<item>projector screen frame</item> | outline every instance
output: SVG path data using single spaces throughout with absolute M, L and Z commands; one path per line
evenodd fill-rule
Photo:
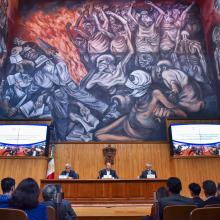
M 52 121 L 49 117 L 48 119 L 22 119 L 10 120 L 0 119 L 0 125 L 47 125 L 46 142 L 45 150 L 45 154 L 42 156 L 30 156 L 26 155 L 16 156 L 17 155 L 12 156 L 8 156 L 0 155 L 0 158 L 22 158 L 20 159 L 27 158 L 44 158 L 48 159 L 49 155 L 49 150 L 51 139 L 51 133 Z
M 170 118 L 166 119 L 166 121 L 167 137 L 167 141 L 169 144 L 170 157 L 173 159 L 184 159 L 191 158 L 189 159 L 196 158 L 220 158 L 220 155 L 213 155 L 207 156 L 203 155 L 189 156 L 175 156 L 173 150 L 173 146 L 171 129 L 171 125 L 177 125 L 186 124 L 184 125 L 191 124 L 219 124 L 220 126 L 220 119 L 218 118 L 200 119 L 177 119 Z

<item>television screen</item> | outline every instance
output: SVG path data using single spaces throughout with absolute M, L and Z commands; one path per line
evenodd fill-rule
M 171 144 L 172 150 L 171 148 L 172 155 L 177 156 L 220 156 L 220 124 L 171 124 L 170 126 L 171 138 Z
M 19 125 L 19 124 L 15 125 L 3 124 L 5 125 L 0 125 L 0 156 L 47 156 L 48 150 L 47 144 L 48 136 L 48 125 L 44 124 Z

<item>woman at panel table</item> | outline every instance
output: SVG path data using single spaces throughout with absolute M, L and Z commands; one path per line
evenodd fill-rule
M 144 178 L 157 178 L 157 176 L 156 171 L 152 170 L 152 164 L 150 163 L 146 163 L 146 170 L 142 171 L 142 172 L 139 178 L 141 179 Z

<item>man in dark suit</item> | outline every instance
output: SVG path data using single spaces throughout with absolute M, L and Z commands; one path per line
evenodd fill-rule
M 152 174 L 152 178 L 154 175 L 154 178 L 158 178 L 157 177 L 156 171 L 152 170 L 152 164 L 150 163 L 146 163 L 146 170 L 144 170 L 141 174 L 139 178 L 142 179 L 146 178 L 150 178 Z
M 188 184 L 190 185 L 188 186 L 192 197 L 193 199 L 194 204 L 198 206 L 199 207 L 201 207 L 203 202 L 205 202 L 200 198 L 199 194 L 200 196 L 201 189 L 200 185 L 196 183 L 190 183 L 192 184 Z
M 217 188 L 215 182 L 214 182 L 211 180 L 207 180 L 203 182 L 203 187 L 204 193 L 207 199 L 208 200 L 206 200 L 202 203 L 202 207 L 206 206 L 207 205 L 220 204 L 220 198 L 218 197 L 216 197 Z
M 175 177 L 172 177 L 167 180 L 167 185 L 169 196 L 167 197 L 165 197 L 159 200 L 159 211 L 160 219 L 162 220 L 163 218 L 163 211 L 165 207 L 175 205 L 192 205 L 194 204 L 192 199 L 185 197 L 180 195 L 180 193 L 182 189 L 182 185 L 180 179 L 179 179 Z
M 118 179 L 118 177 L 116 173 L 116 171 L 111 169 L 111 163 L 109 162 L 106 163 L 106 168 L 99 171 L 99 174 L 98 179 L 102 179 L 106 177 L 107 178 Z
M 71 203 L 67 200 L 62 199 L 59 203 L 56 201 L 57 189 L 55 185 L 49 184 L 45 186 L 42 192 L 42 197 L 43 195 L 44 202 L 41 203 L 45 205 L 46 206 L 51 206 L 55 208 L 57 212 L 58 218 L 60 220 L 72 220 L 76 219 L 76 215 L 74 211 L 71 206 Z
M 66 164 L 65 166 L 65 170 L 61 172 L 61 175 L 67 176 L 67 179 L 78 179 L 79 177 L 77 173 L 73 170 L 71 169 L 71 165 L 70 164 Z

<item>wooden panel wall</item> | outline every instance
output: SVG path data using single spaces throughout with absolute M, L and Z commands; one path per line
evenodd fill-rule
M 151 161 L 160 178 L 167 178 L 171 176 L 177 176 L 183 181 L 183 194 L 188 195 L 188 191 L 187 187 L 190 182 L 197 182 L 201 184 L 205 179 L 212 179 L 217 182 L 220 182 L 220 158 L 198 158 L 176 159 L 171 158 L 169 152 L 169 143 L 141 143 L 139 144 L 115 144 L 117 151 L 113 169 L 116 169 L 120 178 L 131 179 L 136 178 L 144 168 L 146 162 Z M 104 159 L 102 153 L 102 149 L 106 146 L 100 143 L 82 144 L 74 144 L 70 143 L 68 144 L 56 144 L 55 161 L 56 177 L 58 177 L 59 173 L 64 169 L 65 163 L 71 163 L 75 171 L 79 173 L 81 179 L 93 179 L 97 178 L 98 172 L 104 165 Z M 38 159 L 0 159 L 0 178 L 8 176 L 13 176 L 18 181 L 29 176 L 34 178 L 39 182 L 41 178 L 45 178 L 47 167 L 47 160 L 43 159 Z
M 153 162 L 154 167 L 157 171 L 160 178 L 165 178 L 170 175 L 169 158 L 169 150 L 167 144 L 115 144 L 117 151 L 115 159 L 115 164 L 113 167 L 117 172 L 120 178 L 129 179 L 137 178 L 141 172 L 144 168 L 147 161 Z M 56 156 L 55 160 L 56 166 L 56 177 L 64 169 L 65 163 L 70 163 L 74 169 L 80 176 L 80 178 L 87 179 L 93 179 L 98 177 L 98 171 L 104 167 L 104 160 L 103 156 L 102 151 L 105 145 L 103 144 L 96 143 L 94 144 L 65 144 L 57 145 L 55 154 Z M 165 166 L 168 169 L 164 169 Z
M 15 178 L 16 182 L 16 184 L 20 182 L 21 180 L 25 178 L 30 177 L 34 178 L 39 184 L 41 179 L 46 177 L 47 163 L 47 159 L 43 158 L 36 158 L 32 159 L 22 158 L 24 159 L 18 158 L 8 158 L 10 159 L 1 158 L 0 161 L 0 179 L 7 177 L 11 177 Z

